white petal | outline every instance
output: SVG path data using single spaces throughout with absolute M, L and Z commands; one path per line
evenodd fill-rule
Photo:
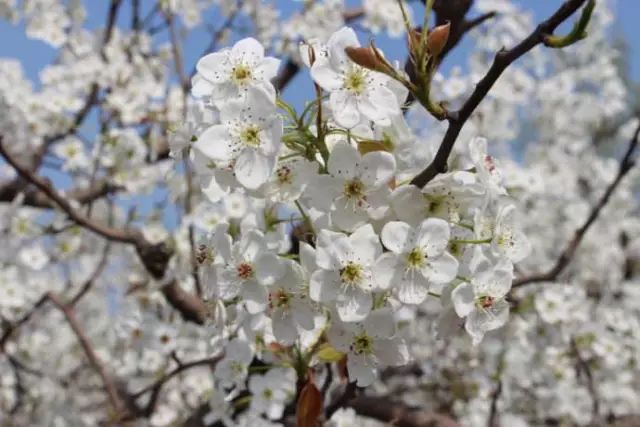
M 401 254 L 409 251 L 412 249 L 414 240 L 414 231 L 409 224 L 399 221 L 390 221 L 382 228 L 381 237 L 382 242 L 387 249 L 397 254 Z
M 221 52 L 212 53 L 203 57 L 197 62 L 196 67 L 197 72 L 205 79 L 210 82 L 218 84 L 223 82 L 229 79 L 229 76 L 222 65 L 227 61 L 228 55 L 228 51 L 219 51 Z
M 228 162 L 234 158 L 237 151 L 238 143 L 231 138 L 227 129 L 224 125 L 215 125 L 206 129 L 198 138 L 193 147 L 201 152 L 202 154 L 211 159 L 224 162 Z
M 316 270 L 311 276 L 309 286 L 309 294 L 311 299 L 318 302 L 330 302 L 336 300 L 340 287 L 340 281 L 338 273 L 336 271 Z
M 459 263 L 457 259 L 447 252 L 444 252 L 441 256 L 434 258 L 427 258 L 427 264 L 422 270 L 422 272 L 428 281 L 435 284 L 445 284 L 450 282 L 455 279 L 458 271 Z
M 327 60 L 319 60 L 312 66 L 310 72 L 313 79 L 317 84 L 325 90 L 331 92 L 340 89 L 343 85 L 343 77 L 333 69 Z
M 447 222 L 438 218 L 429 218 L 422 222 L 417 231 L 416 244 L 420 247 L 425 248 L 428 257 L 432 257 L 441 255 L 444 252 L 448 245 L 450 234 L 450 229 Z
M 423 276 L 419 274 L 416 274 L 412 277 L 401 278 L 397 283 L 397 287 L 398 299 L 405 304 L 421 304 L 427 298 L 428 294 L 429 284 Z
M 293 322 L 291 315 L 288 311 L 276 310 L 272 316 L 272 326 L 274 335 L 279 344 L 288 345 L 293 344 L 297 337 L 297 330 Z
M 256 70 L 256 72 L 261 74 L 264 80 L 269 81 L 277 75 L 281 60 L 273 57 L 265 57 L 259 65 Z
M 378 289 L 385 290 L 399 283 L 402 278 L 404 267 L 397 254 L 390 252 L 386 252 L 378 258 L 372 268 L 373 276 L 374 281 Z
M 358 263 L 365 265 L 372 265 L 377 257 L 383 252 L 378 237 L 375 233 L 371 224 L 367 224 L 355 230 L 349 237 L 354 256 Z
M 314 318 L 315 314 L 308 300 L 295 300 L 292 304 L 291 311 L 294 319 L 297 324 L 301 327 L 306 330 L 313 330 L 315 325 L 314 324 Z
M 479 310 L 475 310 L 470 313 L 465 322 L 465 329 L 470 336 L 471 336 L 473 341 L 473 345 L 478 345 L 482 340 L 484 336 L 487 331 L 487 326 L 488 316 L 483 311 Z
M 284 275 L 285 269 L 282 260 L 276 255 L 272 253 L 259 254 L 256 261 L 256 277 L 259 283 L 263 285 L 273 285 Z
M 338 31 L 332 34 L 327 43 L 329 54 L 329 58 L 334 69 L 341 70 L 347 66 L 351 66 L 351 62 L 348 58 L 345 52 L 345 47 L 359 47 L 360 45 L 355 31 L 351 28 L 347 27 L 343 27 Z
M 372 311 L 365 320 L 363 325 L 365 330 L 369 336 L 377 338 L 388 338 L 394 335 L 396 330 L 392 310 L 387 307 L 383 307 Z
M 242 284 L 242 296 L 245 302 L 246 307 L 249 314 L 256 314 L 262 312 L 266 309 L 268 301 L 268 293 L 266 288 L 254 281 L 249 281 Z
M 493 271 L 493 276 L 487 279 L 486 290 L 487 294 L 495 298 L 500 298 L 507 294 L 511 288 L 513 277 L 513 264 L 507 259 L 503 259 L 498 262 Z
M 376 378 L 375 364 L 371 359 L 371 358 L 365 355 L 356 355 L 352 353 L 348 355 L 347 366 L 349 378 L 352 381 L 357 381 L 357 385 L 360 387 L 368 387 Z
M 380 151 L 375 151 L 364 155 L 358 169 L 361 180 L 368 186 L 372 187 L 376 187 L 387 184 L 393 177 L 396 166 L 395 159 L 391 153 Z
M 453 303 L 456 314 L 460 317 L 465 317 L 474 310 L 475 304 L 475 293 L 473 287 L 470 283 L 465 282 L 459 285 L 452 291 L 451 295 L 451 299 Z
M 401 112 L 396 96 L 391 90 L 386 87 L 381 85 L 381 82 L 376 81 L 371 84 L 371 88 L 367 96 L 358 102 L 358 108 L 363 115 L 375 123 L 383 126 L 387 126 L 391 124 L 391 117 L 402 113 Z M 381 81 L 384 79 L 376 79 Z
M 251 262 L 255 261 L 257 257 L 266 251 L 266 245 L 263 234 L 259 230 L 253 229 L 242 235 L 240 240 L 234 249 L 234 253 L 239 254 L 243 260 L 246 260 Z
M 399 219 L 413 225 L 419 224 L 426 216 L 426 207 L 423 194 L 417 186 L 409 185 L 404 185 L 395 189 L 391 194 L 390 198 L 391 206 L 394 212 Z
M 509 315 L 510 308 L 509 304 L 505 299 L 495 301 L 488 311 L 488 319 L 486 326 L 488 331 L 500 328 L 507 322 Z
M 236 42 L 231 51 L 234 57 L 240 57 L 250 59 L 253 61 L 260 60 L 264 57 L 264 49 L 260 42 L 253 38 L 249 37 Z
M 401 366 L 407 364 L 410 358 L 408 349 L 406 343 L 399 336 L 392 339 L 381 340 L 374 342 L 374 353 L 381 363 L 387 366 Z
M 316 258 L 317 265 L 321 268 L 329 270 L 338 270 L 344 266 L 348 262 L 352 248 L 351 244 L 347 236 L 342 233 L 338 233 L 324 229 L 319 232 L 317 237 Z
M 351 286 L 347 288 L 341 293 L 339 293 L 336 302 L 336 306 L 338 314 L 341 320 L 345 322 L 356 322 L 365 319 L 370 312 L 372 307 L 373 299 L 371 293 L 360 288 Z
M 333 117 L 337 124 L 348 129 L 355 127 L 360 123 L 360 116 L 355 97 L 350 94 L 346 91 L 335 91 L 331 93 L 329 101 Z
M 310 274 L 315 271 L 318 267 L 316 263 L 316 254 L 315 250 L 312 246 L 305 242 L 300 241 L 299 246 L 299 250 L 300 264 L 307 274 Z
M 356 148 L 346 143 L 338 143 L 333 149 L 329 158 L 328 165 L 328 170 L 331 175 L 335 177 L 339 177 L 346 180 L 352 179 L 356 176 L 357 166 L 361 159 L 361 157 Z
M 366 222 L 368 218 L 368 214 L 366 209 L 366 205 L 360 206 L 356 204 L 344 197 L 340 197 L 334 201 L 334 208 L 331 214 L 331 220 L 336 227 L 346 232 L 351 232 Z
M 236 175 L 237 181 L 245 187 L 253 190 L 258 188 L 268 180 L 274 168 L 275 164 L 274 160 L 265 156 L 254 149 L 244 149 L 238 157 L 234 167 L 234 171 Z

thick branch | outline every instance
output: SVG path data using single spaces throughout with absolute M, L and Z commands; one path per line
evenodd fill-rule
M 64 197 L 80 204 L 85 204 L 90 203 L 114 192 L 121 190 L 123 187 L 113 184 L 107 180 L 98 180 L 92 185 L 85 188 L 81 188 L 73 189 L 64 193 Z M 28 206 L 40 208 L 55 208 L 55 205 L 47 195 L 40 191 L 30 191 L 26 190 L 23 204 Z M 22 187 L 18 181 L 14 181 L 0 188 L 0 202 L 10 202 L 22 191 Z
M 64 196 L 60 195 L 46 180 L 38 176 L 15 160 L 7 151 L 0 135 L 0 152 L 24 179 L 33 184 L 56 204 L 77 224 L 109 240 L 134 245 L 147 271 L 157 280 L 163 279 L 170 259 L 174 252 L 165 244 L 151 244 L 145 240 L 142 234 L 136 231 L 109 227 L 103 224 L 96 222 L 77 211 Z M 206 317 L 206 307 L 202 300 L 184 291 L 179 285 L 175 279 L 161 289 L 168 302 L 187 320 L 202 324 Z
M 519 287 L 527 284 L 539 282 L 554 281 L 569 264 L 582 240 L 589 229 L 596 220 L 625 175 L 631 170 L 635 163 L 632 157 L 634 152 L 637 147 L 640 134 L 640 125 L 638 125 L 630 142 L 627 150 L 620 162 L 617 175 L 612 182 L 611 182 L 598 202 L 592 209 L 584 224 L 576 230 L 573 237 L 557 260 L 554 266 L 546 272 L 525 277 L 519 279 L 514 281 L 513 287 Z
M 553 33 L 558 26 L 566 20 L 582 6 L 586 0 L 567 0 L 550 18 L 540 24 L 527 38 L 510 50 L 502 49 L 497 53 L 491 66 L 487 73 L 477 84 L 475 89 L 460 110 L 447 113 L 448 128 L 433 161 L 410 182 L 412 184 L 422 188 L 436 176 L 447 171 L 447 162 L 461 129 L 480 103 L 487 95 L 492 87 L 508 66 L 535 47 L 543 42 L 545 37 Z
M 360 396 L 350 401 L 347 405 L 354 409 L 359 415 L 372 418 L 399 427 L 459 427 L 458 423 L 448 416 L 412 408 L 400 402 L 395 402 L 388 397 L 374 397 Z

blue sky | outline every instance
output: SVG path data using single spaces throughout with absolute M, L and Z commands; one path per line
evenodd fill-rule
M 25 73 L 37 87 L 39 83 L 39 72 L 47 65 L 55 60 L 56 51 L 43 42 L 26 38 L 23 24 L 13 25 L 0 20 L 0 58 L 14 58 L 21 62 Z M 612 36 L 625 39 L 629 47 L 630 74 L 635 81 L 640 81 L 640 32 L 636 31 L 640 17 L 640 0 L 617 0 L 616 9 L 616 19 Z M 210 40 L 209 34 L 203 28 L 190 33 L 185 42 L 184 58 L 186 69 L 191 70 Z M 305 101 L 312 97 L 312 86 L 308 73 L 300 73 L 284 92 L 284 98 L 298 109 Z M 87 28 L 98 28 L 103 26 L 109 2 L 105 0 L 90 0 L 85 2 L 88 7 Z M 532 10 L 539 21 L 549 16 L 560 5 L 560 0 L 512 0 Z M 380 37 L 375 40 L 388 58 L 404 61 L 406 54 L 404 39 L 392 39 Z M 157 191 L 149 198 L 136 198 L 127 201 L 121 200 L 123 207 L 137 205 L 139 214 L 143 215 L 150 210 L 154 201 L 162 200 L 165 195 L 163 191 Z M 464 65 L 471 45 L 463 41 L 447 58 L 443 66 L 445 71 L 455 65 Z M 59 188 L 66 188 L 73 184 L 67 175 L 44 167 L 40 172 L 54 181 Z M 126 0 L 119 14 L 118 24 L 126 28 L 131 27 L 130 1 Z M 301 2 L 286 0 L 274 0 L 281 9 L 281 15 L 288 16 L 297 7 L 301 7 Z M 204 16 L 204 21 L 216 27 L 220 25 L 220 20 L 212 10 Z M 83 126 L 83 133 L 89 137 L 96 124 L 91 115 L 88 123 Z M 155 1 L 142 0 L 142 16 L 155 5 Z M 165 225 L 175 223 L 177 213 L 165 212 Z M 345 0 L 349 6 L 357 6 L 360 0 Z M 367 36 L 361 35 L 361 41 L 366 44 Z M 166 40 L 166 34 L 160 34 L 160 40 Z
M 13 25 L 0 20 L 0 58 L 15 58 L 21 62 L 27 76 L 37 83 L 40 70 L 55 59 L 55 51 L 43 42 L 27 38 L 22 25 Z M 640 0 L 616 0 L 616 21 L 612 36 L 623 38 L 628 43 L 630 50 L 630 73 L 634 80 L 640 81 L 640 33 L 637 28 L 640 17 Z M 186 40 L 185 55 L 186 68 L 190 70 L 197 59 L 202 53 L 209 40 L 208 34 L 202 29 L 194 31 Z M 103 0 L 92 0 L 84 3 L 88 5 L 87 27 L 94 28 L 103 26 L 109 1 Z M 558 6 L 560 0 L 512 0 L 530 9 L 535 13 L 536 19 L 540 20 L 550 15 Z M 301 75 L 287 90 L 284 97 L 296 105 L 300 105 L 310 89 L 308 77 Z M 391 59 L 403 59 L 405 55 L 404 39 L 378 38 L 377 43 Z M 445 70 L 451 66 L 464 64 L 470 46 L 463 42 L 445 61 Z M 301 3 L 288 0 L 275 0 L 277 5 L 282 5 L 281 13 L 286 16 Z M 128 26 L 130 21 L 130 8 L 127 0 L 121 10 L 118 23 Z M 206 22 L 215 24 L 220 21 L 211 13 L 204 16 Z M 143 0 L 143 15 L 155 3 L 149 0 Z M 346 0 L 349 5 L 357 5 L 358 1 Z M 366 43 L 366 36 L 361 40 Z

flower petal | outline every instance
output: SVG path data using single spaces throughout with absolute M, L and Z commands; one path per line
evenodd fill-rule
M 268 180 L 274 168 L 275 164 L 274 160 L 265 156 L 254 149 L 244 149 L 238 157 L 234 167 L 234 171 L 238 182 L 248 189 L 254 190 L 258 188 Z
M 444 253 L 445 249 L 447 248 L 450 236 L 450 229 L 447 222 L 438 218 L 428 218 L 421 223 L 416 232 L 416 242 L 418 246 L 426 249 L 426 253 L 428 257 L 436 257 Z
M 381 240 L 385 247 L 393 253 L 400 254 L 410 251 L 412 249 L 414 241 L 414 230 L 409 224 L 399 221 L 389 221 L 383 228 L 381 232 Z
M 344 322 L 357 322 L 365 319 L 370 312 L 372 307 L 373 299 L 371 293 L 364 290 L 358 287 L 352 286 L 345 289 L 342 293 L 338 293 L 336 304 L 337 311 L 340 318 Z
M 375 151 L 364 155 L 358 169 L 361 180 L 368 186 L 372 187 L 376 187 L 387 184 L 392 179 L 395 172 L 396 164 L 395 159 L 391 153 L 380 151 Z
M 226 126 L 222 125 L 215 125 L 206 129 L 198 138 L 193 147 L 207 157 L 214 160 L 225 162 L 227 162 L 233 159 L 237 150 L 238 142 L 234 141 L 227 130 Z
M 346 180 L 352 179 L 356 176 L 357 166 L 361 159 L 360 154 L 358 153 L 356 148 L 346 143 L 339 143 L 332 149 L 328 162 L 328 170 L 331 175 L 335 177 L 339 177 Z
M 465 282 L 461 284 L 454 288 L 451 294 L 451 298 L 456 314 L 460 317 L 465 317 L 474 310 L 475 304 L 475 293 L 473 287 L 470 283 Z
M 256 262 L 256 278 L 261 285 L 272 285 L 284 275 L 285 269 L 283 262 L 275 253 L 264 253 L 259 255 L 258 256 Z
M 311 276 L 309 286 L 309 290 L 310 298 L 315 301 L 324 303 L 334 301 L 337 297 L 340 287 L 340 280 L 337 271 L 317 270 Z

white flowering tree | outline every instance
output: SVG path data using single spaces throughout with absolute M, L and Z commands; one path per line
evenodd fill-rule
M 27 80 L 17 60 L 0 60 L 0 425 L 85 426 L 385 425 L 416 426 L 639 425 L 640 417 L 640 174 L 634 166 L 640 130 L 638 103 L 621 67 L 623 53 L 612 40 L 609 0 L 566 0 L 540 22 L 508 0 L 427 0 L 425 5 L 393 0 L 367 0 L 352 9 L 339 0 L 294 2 L 281 14 L 276 3 L 257 0 L 104 0 L 105 22 L 96 30 L 85 23 L 97 3 L 74 0 L 0 0 L 0 16 L 56 49 L 55 62 L 41 70 L 39 85 Z M 376 45 L 376 37 L 405 37 L 406 63 L 390 62 Z M 184 60 L 189 33 L 210 33 L 197 64 Z M 439 65 L 464 38 L 469 45 L 466 62 L 446 72 Z M 310 95 L 301 107 L 288 101 L 286 88 Z M 311 76 L 308 83 L 291 82 L 302 73 Z

